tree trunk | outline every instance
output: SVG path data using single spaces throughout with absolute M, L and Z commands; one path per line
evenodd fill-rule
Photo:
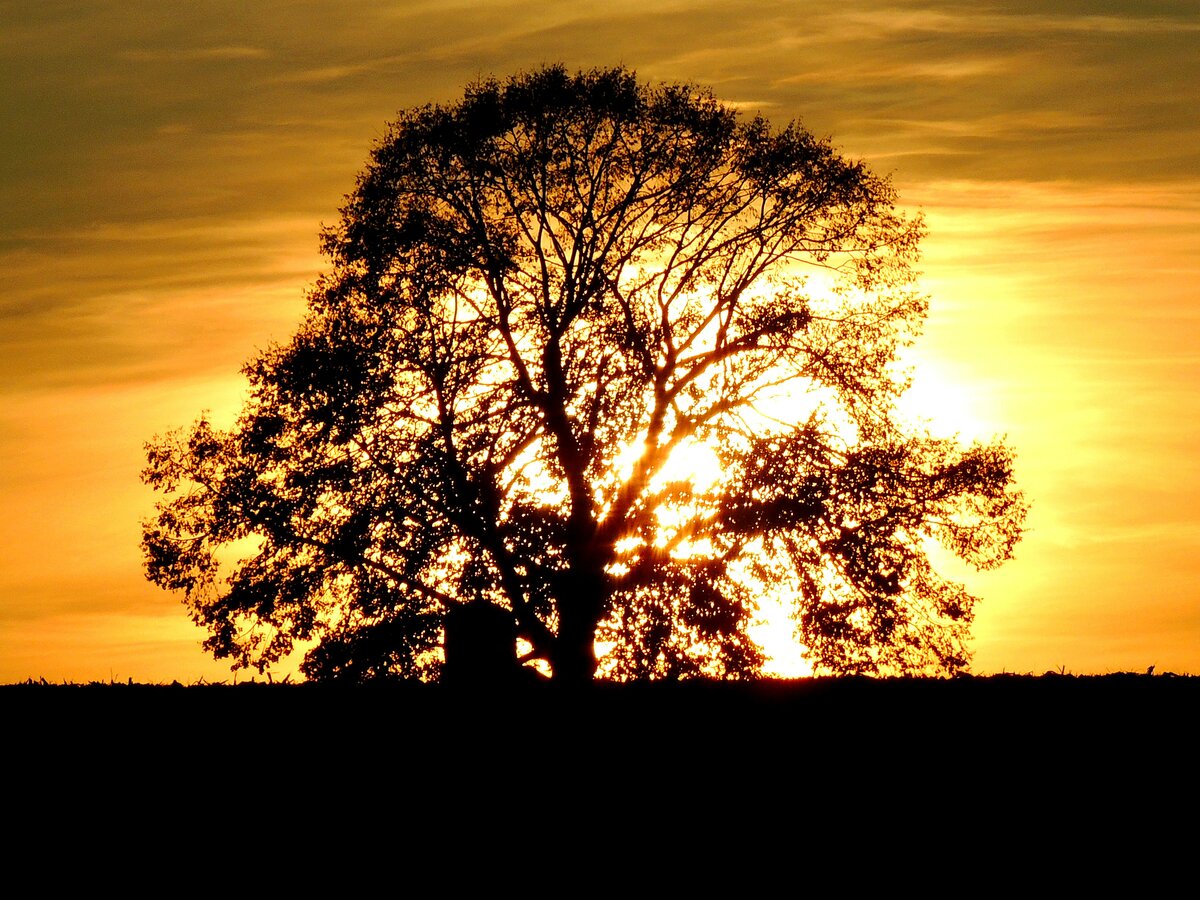
M 552 664 L 554 681 L 563 684 L 587 684 L 593 680 L 597 667 L 594 642 L 599 610 L 603 607 L 598 578 L 577 577 L 568 580 L 559 603 L 559 627 Z

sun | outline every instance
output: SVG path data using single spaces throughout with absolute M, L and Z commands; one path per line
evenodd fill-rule
M 815 670 L 805 656 L 804 647 L 797 641 L 790 599 L 766 584 L 760 584 L 757 598 L 758 612 L 747 631 L 766 656 L 762 671 L 763 676 L 779 678 L 800 678 L 812 676 Z M 688 481 L 700 495 L 719 488 L 727 475 L 712 447 L 700 440 L 678 446 L 655 480 L 662 483 Z M 691 510 L 660 510 L 658 527 L 669 530 L 691 515 Z M 597 640 L 595 646 L 597 656 L 602 657 L 614 647 L 610 641 Z M 639 442 L 631 448 L 625 468 L 631 469 L 633 458 L 640 447 Z M 679 551 L 686 554 L 690 548 L 685 545 Z
M 908 354 L 908 364 L 912 366 L 913 375 L 911 387 L 897 400 L 897 410 L 908 426 L 929 432 L 940 437 L 956 437 L 967 441 L 992 439 L 995 435 L 993 405 L 990 395 L 976 383 L 969 384 L 965 378 L 959 376 L 947 362 L 914 351 Z

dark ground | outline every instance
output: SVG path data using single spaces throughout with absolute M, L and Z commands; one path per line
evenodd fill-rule
M 355 687 L 263 684 L 179 686 L 21 684 L 0 687 L 10 818 L 39 841 L 103 832 L 113 820 L 130 822 L 130 847 L 154 835 L 223 856 L 233 837 L 269 833 L 279 840 L 387 844 L 380 859 L 393 859 L 396 833 L 421 836 L 402 856 L 407 866 L 428 862 L 417 846 L 509 839 L 512 865 L 538 841 L 592 842 L 575 848 L 594 863 L 598 847 L 610 847 L 612 859 L 657 853 L 665 835 L 696 860 L 729 870 L 727 841 L 773 849 L 775 863 L 821 867 L 825 859 L 813 839 L 850 851 L 865 836 L 935 858 L 985 850 L 1026 866 L 1037 856 L 1062 860 L 1064 840 L 1085 849 L 1091 871 L 1128 851 L 1130 835 L 1146 835 L 1158 872 L 1191 858 L 1199 793 L 1195 729 L 1200 709 L 1200 677 L 1116 674 L 1104 676 L 999 676 L 936 680 L 824 679 L 746 684 L 598 685 L 580 692 L 540 684 L 503 692 L 414 685 Z
M 536 746 L 581 742 L 586 746 L 625 742 L 635 747 L 658 742 L 689 748 L 773 748 L 787 743 L 802 748 L 863 752 L 872 747 L 919 745 L 949 750 L 967 740 L 1049 753 L 1057 746 L 1098 752 L 1105 747 L 1172 755 L 1180 745 L 1191 746 L 1200 707 L 1200 677 L 1167 675 L 1076 676 L 1049 674 L 1041 676 L 1004 675 L 947 680 L 834 678 L 748 683 L 598 684 L 585 690 L 566 690 L 547 683 L 506 690 L 403 684 L 360 686 L 246 683 L 235 685 L 56 685 L 37 682 L 0 686 L 0 709 L 10 725 L 24 724 L 24 740 L 34 743 L 100 738 L 116 746 L 150 736 L 203 743 L 254 737 L 338 745 L 351 741 L 455 746 L 518 743 Z

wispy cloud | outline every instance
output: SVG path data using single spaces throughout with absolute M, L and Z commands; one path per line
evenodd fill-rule
M 233 375 L 258 343 L 286 339 L 294 325 L 305 284 L 310 283 L 319 269 L 314 223 L 306 220 L 154 222 L 105 226 L 48 237 L 0 254 L 11 288 L 0 301 L 0 382 L 7 397 L 21 391 L 83 383 L 94 386 L 189 372 L 188 378 L 220 369 Z M 48 268 L 56 270 L 56 279 L 45 279 Z
M 251 46 L 218 46 L 214 47 L 144 49 L 121 50 L 117 54 L 119 58 L 142 62 L 183 61 L 221 61 L 255 59 L 266 59 L 272 54 L 264 48 Z
M 917 33 L 957 36 L 990 36 L 1009 34 L 1026 36 L 1034 34 L 1092 34 L 1141 35 L 1172 34 L 1200 31 L 1200 21 L 1185 9 L 1180 16 L 1145 16 L 1132 3 L 1126 15 L 1080 14 L 1057 14 L 1017 8 L 1006 12 L 998 11 L 995 6 L 984 6 L 975 9 L 948 4 L 943 9 L 885 5 L 871 10 L 837 10 L 822 17 L 825 21 L 838 23 L 845 33 L 872 34 Z

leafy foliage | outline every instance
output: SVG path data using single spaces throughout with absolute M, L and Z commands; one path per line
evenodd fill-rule
M 764 591 L 782 591 L 793 601 L 798 633 L 814 665 L 833 672 L 955 671 L 963 667 L 974 599 L 932 571 L 925 548 L 935 538 L 975 566 L 994 566 L 1010 556 L 1025 511 L 1003 445 L 970 447 L 902 431 L 893 407 L 906 385 L 895 358 L 919 329 L 926 303 L 912 288 L 921 224 L 897 213 L 892 186 L 795 124 L 776 131 L 760 117 L 745 121 L 695 85 L 647 86 L 622 69 L 573 74 L 552 69 L 474 85 L 460 103 L 404 111 L 382 141 L 323 243 L 332 270 L 310 293 L 308 314 L 291 343 L 269 349 L 246 367 L 252 395 L 236 427 L 218 432 L 206 421 L 150 444 L 146 482 L 168 495 L 144 530 L 147 572 L 158 585 L 183 592 L 215 655 L 262 669 L 301 642 L 315 642 L 303 668 L 310 677 L 437 676 L 444 614 L 458 603 L 489 603 L 510 611 L 524 645 L 564 680 L 688 676 L 754 677 L 763 659 L 747 631 Z M 246 555 L 227 575 L 230 548 Z M 613 646 L 598 663 L 593 641 Z

